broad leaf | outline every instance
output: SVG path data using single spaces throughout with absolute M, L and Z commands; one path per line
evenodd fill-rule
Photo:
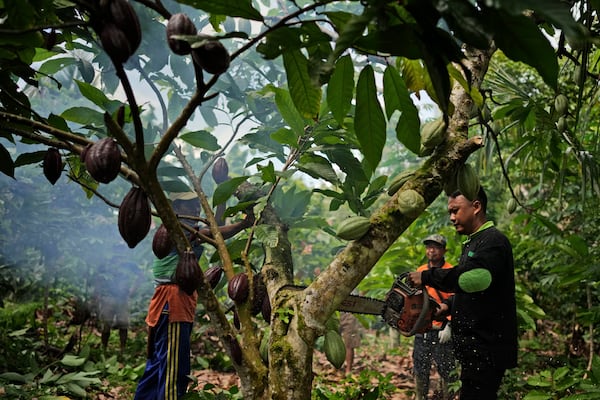
M 308 72 L 308 62 L 304 55 L 298 50 L 283 52 L 283 59 L 288 81 L 288 85 L 293 103 L 303 117 L 313 119 L 317 117 L 319 112 L 321 99 L 321 89 L 313 83 Z
M 396 127 L 396 134 L 399 141 L 408 149 L 415 154 L 418 154 L 420 149 L 420 122 L 417 108 L 412 101 L 408 90 L 402 78 L 394 66 L 389 66 L 384 73 L 384 94 L 386 113 L 388 120 L 396 110 L 402 111 Z
M 339 124 L 343 126 L 344 120 L 351 106 L 354 88 L 354 67 L 351 57 L 348 55 L 340 58 L 337 62 L 333 73 L 329 81 L 327 88 L 327 101 L 333 115 Z
M 10 154 L 6 148 L 0 142 L 0 171 L 9 177 L 14 178 L 15 165 Z
M 374 77 L 374 72 L 371 64 L 364 67 L 359 76 L 357 87 L 355 123 L 355 132 L 361 146 L 362 152 L 372 171 L 375 170 L 380 161 L 386 138 L 386 123 L 383 111 L 377 97 L 377 90 Z
M 211 134 L 207 131 L 203 130 L 191 132 L 180 135 L 179 138 L 183 140 L 191 145 L 195 147 L 202 148 L 211 151 L 217 151 L 220 147 L 216 138 Z
M 297 165 L 298 169 L 308 174 L 315 179 L 323 179 L 336 185 L 339 184 L 339 180 L 334 170 L 330 161 L 325 158 L 315 154 L 305 154 L 300 157 Z
M 201 9 L 209 13 L 229 16 L 234 17 L 239 17 L 252 20 L 261 21 L 263 20 L 261 13 L 259 11 L 252 7 L 252 0 L 179 0 L 179 3 L 189 5 L 193 7 Z
M 241 177 L 235 177 L 228 180 L 217 186 L 213 195 L 213 207 L 219 204 L 224 203 L 231 197 L 240 184 L 246 181 L 248 178 L 246 175 Z
M 96 87 L 84 82 L 75 80 L 82 95 L 89 100 L 98 106 L 103 110 L 113 113 L 122 103 L 118 101 L 108 99 L 104 92 Z

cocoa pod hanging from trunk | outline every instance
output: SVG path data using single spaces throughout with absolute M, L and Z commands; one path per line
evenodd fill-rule
M 175 273 L 175 283 L 187 294 L 191 296 L 199 287 L 202 281 L 202 272 L 200 267 L 198 264 L 198 260 L 196 254 L 191 250 L 187 250 L 180 256 Z
M 119 148 L 115 140 L 111 138 L 103 138 L 91 146 L 85 153 L 85 162 L 86 168 L 92 177 L 99 182 L 107 184 L 115 179 L 120 172 L 121 160 L 121 156 Z
M 166 257 L 170 254 L 173 249 L 173 243 L 170 238 L 169 233 L 165 225 L 162 223 L 155 233 L 153 238 L 152 247 L 153 252 L 158 259 L 162 259 Z
M 43 172 L 45 176 L 53 186 L 60 177 L 62 173 L 63 165 L 62 159 L 58 149 L 56 148 L 48 148 L 44 157 L 43 164 Z
M 236 363 L 236 364 L 241 365 L 243 360 L 242 350 L 240 345 L 237 339 L 231 335 L 227 335 L 225 338 L 226 342 L 229 347 L 232 360 Z
M 228 294 L 231 299 L 237 302 L 243 302 L 247 300 L 249 293 L 249 280 L 247 274 L 243 272 L 237 274 L 232 277 L 228 284 Z
M 141 30 L 139 20 L 137 15 L 130 3 L 126 0 L 111 0 L 109 8 L 109 20 L 116 25 L 119 29 L 123 31 L 129 43 L 130 51 L 130 55 L 136 51 L 141 42 Z
M 220 41 L 210 40 L 192 51 L 192 58 L 201 68 L 212 74 L 216 75 L 224 73 L 228 69 L 230 62 L 230 56 L 227 50 Z
M 133 248 L 141 241 L 145 238 L 149 231 L 151 223 L 151 211 L 149 199 L 144 191 L 138 187 L 133 187 L 125 196 L 119 209 L 118 218 L 118 225 L 119 231 L 129 248 Z
M 221 279 L 223 272 L 223 268 L 220 266 L 214 266 L 207 269 L 204 274 L 205 274 L 206 279 L 213 290 L 216 286 L 217 286 Z
M 126 62 L 133 52 L 129 41 L 125 32 L 120 29 L 113 23 L 108 22 L 103 25 L 99 34 L 101 43 L 103 48 L 113 61 L 113 62 L 122 64 L 122 63 Z
M 213 180 L 218 184 L 225 182 L 229 179 L 228 172 L 229 172 L 228 168 L 228 164 L 224 158 L 220 157 L 215 162 L 213 166 L 212 173 Z
M 253 275 L 253 290 L 252 307 L 251 312 L 253 316 L 258 315 L 261 311 L 264 299 L 267 295 L 267 290 L 266 286 L 263 281 L 262 277 L 263 276 L 259 273 Z

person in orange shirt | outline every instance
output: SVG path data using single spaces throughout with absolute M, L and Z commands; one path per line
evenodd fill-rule
M 433 321 L 431 330 L 425 333 L 415 335 L 413 351 L 413 371 L 416 382 L 416 400 L 428 400 L 429 385 L 432 362 L 434 362 L 441 379 L 440 391 L 444 399 L 448 399 L 448 384 L 452 378 L 452 372 L 455 367 L 455 360 L 451 340 L 450 317 L 442 321 Z M 444 236 L 434 233 L 423 240 L 426 250 L 427 263 L 418 267 L 417 272 L 421 272 L 425 270 L 439 268 L 452 268 L 453 266 L 445 260 L 446 246 L 446 240 Z M 449 304 L 452 300 L 452 294 L 440 291 L 432 287 L 427 286 L 428 295 L 439 304 Z

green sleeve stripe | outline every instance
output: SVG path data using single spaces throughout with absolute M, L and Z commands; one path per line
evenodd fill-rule
M 467 293 L 471 293 L 485 290 L 489 287 L 492 281 L 492 277 L 490 271 L 486 269 L 482 268 L 477 268 L 466 272 L 460 275 L 458 282 L 460 288 Z

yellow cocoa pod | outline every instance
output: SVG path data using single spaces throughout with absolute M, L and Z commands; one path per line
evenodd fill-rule
M 480 188 L 480 183 L 479 178 L 476 172 L 473 167 L 469 164 L 464 164 L 457 170 L 457 182 L 458 190 L 468 199 L 472 201 L 476 198 Z
M 517 206 L 517 202 L 516 202 L 515 198 L 511 197 L 508 201 L 506 206 L 509 213 L 509 214 L 513 214 L 516 210 Z
M 387 193 L 391 196 L 395 194 L 402 186 L 405 182 L 411 178 L 416 173 L 412 170 L 405 170 L 399 174 L 394 177 L 390 182 Z
M 441 118 L 425 123 L 422 127 L 421 132 L 421 147 L 425 149 L 433 149 L 437 146 L 442 143 L 445 138 L 446 130 L 446 124 L 443 118 L 439 117 Z
M 325 335 L 324 340 L 323 347 L 326 357 L 331 364 L 337 369 L 339 369 L 345 361 L 346 351 L 345 345 L 342 337 L 337 331 L 333 330 L 328 330 Z
M 422 213 L 425 208 L 425 201 L 422 195 L 414 190 L 410 189 L 402 192 L 398 195 L 398 206 L 401 213 L 406 216 L 410 217 L 415 218 Z
M 554 104 L 555 105 L 555 109 L 557 113 L 559 116 L 563 116 L 567 114 L 568 108 L 568 100 L 566 96 L 562 94 L 560 94 L 556 96 Z
M 338 227 L 337 236 L 345 240 L 355 240 L 361 238 L 369 230 L 370 226 L 370 219 L 362 216 L 356 216 L 345 219 L 341 222 Z

